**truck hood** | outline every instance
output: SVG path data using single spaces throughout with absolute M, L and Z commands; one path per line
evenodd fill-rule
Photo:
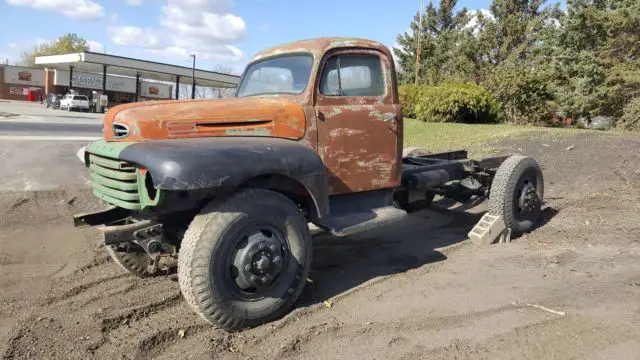
M 301 140 L 305 133 L 305 119 L 303 107 L 294 101 L 280 98 L 259 98 L 251 97 L 210 100 L 182 100 L 152 101 L 119 105 L 109 110 L 105 116 L 103 132 L 104 139 L 108 141 L 137 141 L 179 138 L 223 136 L 267 136 Z

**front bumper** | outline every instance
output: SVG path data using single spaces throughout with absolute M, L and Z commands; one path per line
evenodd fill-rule
M 84 227 L 89 226 L 94 227 L 102 232 L 104 245 L 114 245 L 125 242 L 130 242 L 151 235 L 157 236 L 161 234 L 162 229 L 160 224 L 152 220 L 133 220 L 130 216 L 131 212 L 119 207 L 110 207 L 104 210 L 88 213 L 74 215 L 73 219 L 74 223 L 74 227 Z

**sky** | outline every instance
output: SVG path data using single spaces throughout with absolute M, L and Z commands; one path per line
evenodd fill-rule
M 300 39 L 327 36 L 353 36 L 373 39 L 392 47 L 398 34 L 408 29 L 413 16 L 420 6 L 420 0 L 159 0 L 0 0 L 0 59 L 7 58 L 11 64 L 19 59 L 21 52 L 30 49 L 37 43 L 53 39 L 68 32 L 74 32 L 88 40 L 92 51 L 186 66 L 191 66 L 190 54 L 196 52 L 196 67 L 209 70 L 222 66 L 239 73 L 255 53 L 265 48 Z M 471 10 L 488 8 L 489 0 L 459 0 L 458 7 L 466 7 Z

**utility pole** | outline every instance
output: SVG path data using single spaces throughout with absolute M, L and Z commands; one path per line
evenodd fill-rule
M 422 20 L 423 8 L 424 8 L 423 4 L 423 0 L 421 0 L 419 14 L 419 26 L 418 30 L 417 39 L 416 56 L 415 69 L 414 83 L 417 87 L 419 80 L 419 73 L 420 63 L 421 47 L 422 27 L 423 25 Z
M 195 75 L 195 68 L 196 54 L 194 51 L 194 53 L 190 55 L 193 57 L 192 76 L 192 94 L 191 98 L 194 99 L 195 99 L 195 90 L 196 86 Z

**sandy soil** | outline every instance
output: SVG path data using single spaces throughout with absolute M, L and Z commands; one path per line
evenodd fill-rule
M 412 215 L 410 219 L 379 232 L 339 240 L 325 235 L 316 237 L 312 278 L 296 309 L 282 320 L 232 335 L 211 327 L 195 316 L 181 297 L 177 281 L 168 277 L 141 280 L 125 274 L 108 258 L 95 232 L 71 229 L 70 214 L 99 206 L 86 191 L 73 190 L 32 193 L 6 193 L 0 197 L 0 352 L 4 359 L 311 359 L 640 359 L 640 181 L 640 139 L 594 135 L 584 137 L 544 137 L 505 141 L 495 147 L 535 155 L 544 167 L 547 205 L 542 227 L 510 244 L 477 247 L 466 241 L 466 234 L 479 217 L 484 204 L 469 212 L 447 209 L 452 205 L 441 201 L 434 208 Z M 552 313 L 526 304 L 540 305 L 565 314 Z

